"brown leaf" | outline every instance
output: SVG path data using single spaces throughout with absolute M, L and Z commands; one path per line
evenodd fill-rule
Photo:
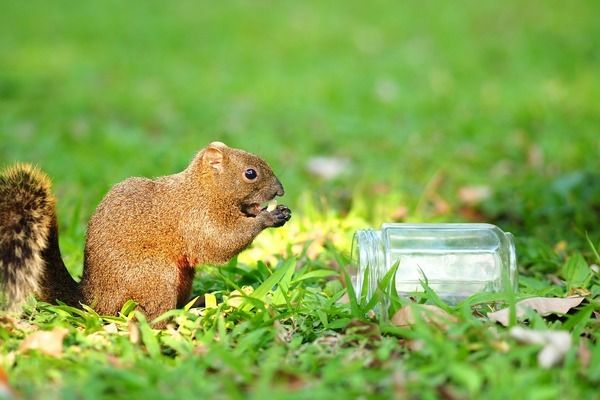
M 351 166 L 351 161 L 345 157 L 326 156 L 320 157 L 313 157 L 308 160 L 306 164 L 306 168 L 309 173 L 325 180 L 332 180 L 343 174 L 348 172 L 348 170 Z
M 580 363 L 583 368 L 583 369 L 587 369 L 589 367 L 592 355 L 588 345 L 587 340 L 582 340 L 579 347 L 578 348 L 577 353 Z
M 370 322 L 354 319 L 347 324 L 346 331 L 347 334 L 355 334 L 367 337 L 371 340 L 378 340 L 381 336 L 381 332 L 378 324 L 376 323 Z
M 401 308 L 394 314 L 391 320 L 394 325 L 399 326 L 410 326 L 414 325 L 416 320 L 415 313 L 417 313 L 422 320 L 427 323 L 438 327 L 442 329 L 447 329 L 449 324 L 452 323 L 458 322 L 458 319 L 444 310 L 434 305 L 427 305 L 411 304 Z
M 535 311 L 542 316 L 545 316 L 551 314 L 565 314 L 572 308 L 577 306 L 583 301 L 584 297 L 556 298 L 535 297 L 523 300 L 517 303 L 516 308 L 517 318 L 523 317 L 527 310 L 530 309 Z M 510 308 L 505 308 L 498 311 L 490 313 L 487 315 L 489 319 L 496 321 L 508 327 Z
M 451 212 L 451 208 L 448 202 L 438 194 L 434 194 L 436 195 L 432 196 L 432 201 L 436 215 L 443 216 L 441 215 L 446 215 Z
M 117 334 L 118 332 L 118 328 L 116 324 L 115 323 L 111 323 L 104 326 L 103 325 L 103 330 L 108 333 L 111 334 Z
M 492 192 L 490 187 L 485 185 L 479 185 L 477 186 L 464 186 L 460 188 L 458 194 L 459 198 L 462 203 L 470 206 L 474 206 L 480 204 L 491 196 Z
M 50 331 L 38 331 L 26 337 L 21 344 L 18 350 L 23 353 L 33 350 L 37 350 L 45 354 L 56 357 L 61 356 L 63 349 L 63 340 L 68 332 L 67 328 L 56 327 Z
M 442 384 L 437 387 L 437 393 L 440 399 L 447 400 L 460 400 L 465 399 L 464 395 L 459 394 L 457 391 L 454 387 L 448 384 Z
M 23 320 L 15 318 L 9 315 L 0 315 L 0 326 L 10 332 L 17 330 L 23 331 L 25 333 L 36 331 L 38 329 L 37 326 Z
M 488 218 L 487 216 L 477 209 L 469 206 L 464 206 L 466 207 L 461 207 L 458 211 L 463 218 L 468 221 L 479 222 L 485 222 Z
M 274 382 L 285 385 L 288 390 L 293 391 L 298 390 L 302 388 L 306 385 L 306 382 L 301 376 L 294 372 L 288 371 L 280 369 L 275 372 L 274 378 Z
M 527 153 L 527 161 L 529 165 L 534 168 L 541 168 L 544 164 L 544 154 L 542 149 L 539 145 L 535 144 L 529 146 Z
M 14 392 L 9 384 L 8 379 L 8 377 L 6 373 L 2 367 L 0 367 L 0 398 L 9 400 L 15 398 Z
M 524 328 L 519 326 L 514 326 L 510 331 L 511 336 L 521 342 L 529 344 L 539 344 L 543 346 L 538 355 L 538 364 L 543 368 L 549 368 L 557 364 L 563 360 L 565 355 L 571 347 L 571 335 L 566 331 L 542 330 L 536 330 Z
M 399 206 L 393 211 L 391 215 L 391 219 L 394 221 L 399 222 L 406 220 L 408 215 L 408 208 L 405 206 Z
M 135 321 L 129 319 L 128 323 L 129 339 L 132 344 L 138 344 L 140 341 L 140 335 L 141 335 L 140 331 L 139 326 Z
M 567 242 L 563 240 L 561 240 L 555 244 L 554 249 L 555 253 L 560 254 L 558 255 L 565 254 L 566 251 L 568 246 Z
M 502 353 L 506 353 L 510 350 L 510 346 L 506 341 L 502 340 L 491 341 L 491 347 L 498 351 Z
M 349 304 L 349 297 L 347 293 L 346 293 L 342 295 L 337 301 L 338 304 Z

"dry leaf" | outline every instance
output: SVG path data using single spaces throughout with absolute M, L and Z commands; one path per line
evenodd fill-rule
M 129 338 L 131 343 L 134 344 L 138 344 L 140 341 L 140 332 L 139 325 L 134 321 L 129 319 L 128 324 Z
M 497 340 L 499 341 L 492 341 L 491 343 L 491 347 L 492 347 L 497 351 L 501 352 L 502 353 L 506 353 L 510 350 L 510 346 L 507 341 L 501 340 Z
M 275 372 L 274 378 L 274 382 L 277 382 L 279 384 L 284 384 L 289 391 L 293 391 L 298 390 L 306 386 L 306 381 L 298 374 L 293 372 L 287 371 L 280 369 Z
M 464 186 L 459 189 L 458 196 L 462 203 L 470 206 L 474 206 L 480 204 L 491 196 L 492 192 L 489 186 L 481 185 L 479 186 Z
M 9 400 L 15 398 L 14 393 L 8 382 L 8 377 L 5 371 L 0 366 L 0 398 Z
M 398 221 L 398 222 L 406 220 L 406 219 L 408 215 L 408 208 L 404 206 L 399 206 L 393 211 L 391 215 L 391 219 L 394 221 Z
M 116 324 L 115 323 L 112 323 L 105 325 L 103 328 L 104 331 L 110 334 L 117 334 L 118 332 L 118 328 Z
M 565 355 L 571 346 L 571 335 L 566 331 L 558 331 L 544 330 L 546 331 L 528 329 L 517 326 L 510 329 L 510 336 L 521 342 L 529 344 L 539 344 L 544 346 L 538 354 L 538 364 L 543 368 L 549 368 L 557 364 L 562 361 Z
M 348 323 L 346 329 L 346 334 L 357 334 L 361 336 L 369 338 L 371 340 L 377 340 L 381 338 L 381 331 L 379 325 L 376 323 L 354 319 Z
M 579 347 L 577 351 L 577 355 L 579 359 L 580 363 L 583 368 L 583 369 L 587 369 L 589 367 L 592 355 L 587 343 L 586 339 L 582 340 Z
M 19 330 L 25 333 L 33 332 L 38 330 L 38 327 L 24 320 L 18 319 L 6 314 L 4 315 L 0 315 L 0 326 L 10 332 L 17 330 Z
M 339 157 L 312 157 L 307 161 L 306 167 L 309 173 L 325 180 L 332 180 L 347 172 L 351 165 L 350 159 Z
M 451 315 L 444 310 L 434 305 L 425 305 L 411 304 L 400 309 L 394 314 L 391 320 L 394 325 L 399 326 L 411 326 L 415 324 L 415 312 L 417 312 L 421 319 L 427 323 L 438 327 L 444 329 L 448 328 L 449 323 L 459 322 L 457 318 Z
M 541 168 L 544 163 L 544 155 L 543 151 L 540 146 L 536 144 L 537 145 L 531 145 L 528 150 L 527 155 L 527 160 L 530 167 L 537 168 Z
M 342 295 L 337 301 L 338 304 L 349 304 L 349 297 L 347 293 L 346 293 Z
M 443 400 L 461 400 L 465 398 L 458 393 L 456 388 L 449 384 L 442 384 L 437 387 L 437 393 L 439 398 Z
M 554 249 L 555 253 L 560 254 L 562 254 L 566 252 L 568 245 L 566 241 L 562 240 L 555 244 Z
M 517 318 L 522 317 L 526 312 L 526 310 L 530 309 L 535 311 L 542 316 L 545 316 L 551 314 L 565 314 L 572 308 L 577 306 L 583 301 L 584 297 L 556 298 L 534 297 L 520 301 L 516 305 Z M 489 319 L 496 321 L 508 327 L 510 308 L 505 308 L 487 315 Z
M 56 327 L 50 331 L 38 331 L 26 337 L 21 344 L 19 348 L 20 352 L 24 353 L 30 350 L 37 350 L 47 355 L 57 357 L 61 355 L 63 350 L 63 340 L 68 332 L 67 328 Z

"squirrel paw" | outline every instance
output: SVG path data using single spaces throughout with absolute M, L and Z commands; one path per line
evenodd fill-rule
M 267 226 L 272 227 L 279 227 L 283 226 L 286 222 L 290 220 L 291 216 L 291 210 L 287 207 L 283 205 L 277 205 L 275 209 L 266 213 L 270 217 Z

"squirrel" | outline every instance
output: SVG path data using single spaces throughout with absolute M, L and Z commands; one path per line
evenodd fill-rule
M 134 177 L 117 184 L 106 194 L 89 220 L 84 255 L 83 275 L 79 284 L 72 278 L 63 263 L 58 242 L 58 226 L 50 179 L 39 169 L 27 164 L 17 164 L 0 173 L 0 293 L 8 310 L 18 312 L 27 296 L 33 294 L 43 301 L 52 303 L 58 300 L 73 306 L 88 305 L 103 315 L 116 315 L 127 300 L 132 299 L 150 320 L 171 309 L 182 306 L 189 300 L 196 264 L 223 264 L 247 247 L 262 230 L 269 227 L 282 227 L 291 217 L 291 209 L 281 204 L 270 210 L 264 205 L 284 193 L 284 188 L 267 163 L 257 156 L 239 149 L 231 148 L 220 142 L 213 142 L 197 153 L 187 168 L 179 173 L 152 179 Z

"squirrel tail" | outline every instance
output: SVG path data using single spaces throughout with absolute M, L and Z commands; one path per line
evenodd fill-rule
M 32 294 L 44 301 L 53 302 L 58 299 L 67 303 L 76 305 L 81 297 L 79 288 L 64 266 L 58 244 L 58 231 L 55 208 L 55 199 L 51 191 L 51 181 L 40 169 L 26 164 L 18 164 L 0 172 L 0 308 L 5 308 L 11 311 L 19 311 L 26 298 Z

